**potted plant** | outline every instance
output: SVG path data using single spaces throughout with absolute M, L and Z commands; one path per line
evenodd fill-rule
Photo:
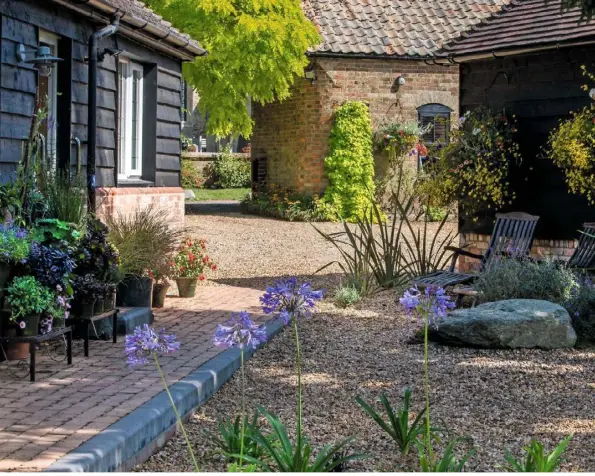
M 53 295 L 51 291 L 32 276 L 24 276 L 13 279 L 7 290 L 7 296 L 6 300 L 11 313 L 10 320 L 14 322 L 18 325 L 19 333 L 25 336 L 34 336 L 38 334 L 39 322 L 41 313 L 51 306 L 53 299 Z
M 197 281 L 204 281 L 206 278 L 205 272 L 217 269 L 217 265 L 211 260 L 206 251 L 206 240 L 202 239 L 196 240 L 189 238 L 185 238 L 180 245 L 177 253 L 174 258 L 174 273 L 180 297 L 194 297 L 197 283 Z
M 152 307 L 159 308 L 163 307 L 164 303 L 170 284 L 169 279 L 172 275 L 173 270 L 172 268 L 173 262 L 167 257 L 161 264 L 154 269 L 151 273 L 154 282 L 153 289 Z
M 99 314 L 114 309 L 115 288 L 120 260 L 118 250 L 108 241 L 108 228 L 99 220 L 93 217 L 88 217 L 84 234 L 78 244 L 75 255 L 77 262 L 75 273 L 80 276 L 91 275 L 95 278 L 97 291 L 95 297 L 94 314 Z M 101 293 L 99 287 L 104 288 Z
M 120 264 L 118 273 L 121 280 L 118 285 L 117 292 L 117 304 L 122 306 L 141 307 L 151 307 L 153 292 L 153 279 L 149 273 L 161 264 L 163 259 L 174 251 L 180 239 L 180 231 L 169 226 L 169 218 L 166 212 L 162 210 L 156 210 L 149 206 L 130 215 L 119 215 L 108 218 L 107 223 L 109 229 L 108 240 L 119 250 Z
M 77 275 L 73 278 L 72 283 L 74 294 L 73 311 L 78 317 L 85 318 L 91 317 L 94 315 L 95 307 L 95 303 L 98 299 L 102 300 L 105 295 L 105 285 L 96 278 L 91 272 L 82 276 Z
M 50 305 L 46 308 L 41 317 L 40 326 L 40 330 L 42 334 L 51 332 L 53 328 L 60 328 L 65 326 L 65 321 L 69 318 L 71 305 L 68 298 L 60 294 L 54 294 Z
M 27 231 L 10 225 L 0 225 L 0 296 L 10 276 L 12 266 L 16 263 L 20 263 L 26 259 L 29 253 L 30 244 Z

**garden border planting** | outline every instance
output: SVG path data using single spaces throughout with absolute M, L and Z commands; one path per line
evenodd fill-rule
M 150 400 L 50 466 L 46 472 L 103 472 L 128 471 L 135 465 L 144 461 L 158 448 L 163 446 L 168 439 L 175 433 L 176 417 L 164 390 Z M 170 391 L 180 414 L 186 419 L 200 406 L 206 402 L 240 367 L 240 349 L 232 348 L 224 351 L 202 365 L 186 377 L 170 387 Z M 282 322 L 276 319 L 271 319 L 266 324 L 267 341 L 279 333 L 282 328 Z M 245 349 L 245 358 L 249 359 L 256 351 Z

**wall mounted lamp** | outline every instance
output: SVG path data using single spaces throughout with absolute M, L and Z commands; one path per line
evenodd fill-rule
M 41 76 L 46 77 L 50 75 L 53 67 L 57 62 L 62 61 L 62 58 L 52 56 L 50 48 L 46 46 L 39 46 L 37 49 L 27 50 L 24 44 L 18 44 L 16 50 L 16 56 L 19 62 L 29 63 L 35 66 Z M 34 53 L 33 57 L 27 59 L 27 55 L 33 54 Z

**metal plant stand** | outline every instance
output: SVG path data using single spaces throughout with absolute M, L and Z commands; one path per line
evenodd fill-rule
M 83 326 L 84 350 L 84 356 L 89 358 L 89 329 L 92 324 L 97 321 L 112 317 L 112 339 L 113 343 L 117 343 L 117 320 L 119 309 L 114 309 L 100 314 L 89 317 L 79 317 L 77 316 L 67 319 L 67 324 L 71 325 L 75 325 L 79 324 Z
M 43 342 L 45 342 L 60 338 L 66 337 L 67 347 L 67 361 L 68 365 L 72 365 L 72 334 L 73 330 L 71 326 L 67 326 L 67 327 L 55 329 L 48 333 L 35 336 L 20 336 L 0 337 L 0 348 L 5 359 L 7 359 L 7 355 L 4 346 L 5 344 L 16 343 L 28 343 L 30 356 L 29 361 L 29 373 L 31 382 L 35 382 L 36 378 L 36 357 L 38 345 Z

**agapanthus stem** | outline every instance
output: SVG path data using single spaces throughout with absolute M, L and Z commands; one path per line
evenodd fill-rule
M 431 435 L 430 403 L 429 372 L 429 367 L 428 363 L 429 357 L 428 334 L 429 320 L 429 316 L 426 314 L 424 322 L 424 364 L 425 386 L 425 391 L 426 409 L 425 413 L 426 433 L 426 443 L 428 453 L 430 460 L 432 456 Z
M 298 389 L 297 417 L 297 426 L 296 430 L 297 444 L 298 451 L 301 451 L 302 427 L 302 394 L 301 371 L 301 357 L 299 337 L 298 326 L 297 320 L 294 316 L 293 320 L 294 334 L 296 346 L 296 365 L 297 369 Z
M 244 349 L 240 347 L 241 363 L 241 432 L 240 439 L 241 437 L 240 448 L 240 469 L 243 465 L 244 446 L 245 430 L 245 383 L 244 360 Z
M 165 376 L 160 366 L 157 355 L 154 351 L 153 353 L 154 361 L 157 369 L 161 378 L 162 383 L 170 402 L 180 428 L 183 435 L 196 472 L 200 472 L 194 453 L 193 449 L 179 413 L 176 406 L 167 384 Z

